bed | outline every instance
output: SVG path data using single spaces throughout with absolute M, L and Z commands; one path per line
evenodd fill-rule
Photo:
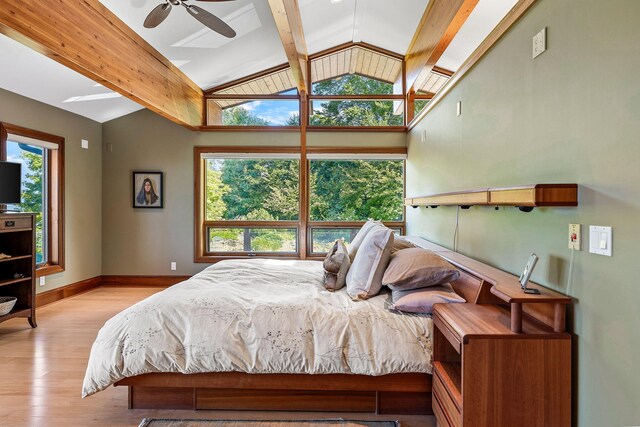
M 331 292 L 324 289 L 322 263 L 317 261 L 253 259 L 249 260 L 227 260 L 213 265 L 190 279 L 152 296 L 113 317 L 101 329 L 92 348 L 83 388 L 83 398 L 113 385 L 129 387 L 129 408 L 219 409 L 252 409 L 373 412 L 382 413 L 431 413 L 431 345 L 432 323 L 430 316 L 405 314 L 389 310 L 390 295 L 386 292 L 365 301 L 352 301 L 343 290 Z M 463 272 L 454 287 L 459 291 L 477 294 L 482 281 Z

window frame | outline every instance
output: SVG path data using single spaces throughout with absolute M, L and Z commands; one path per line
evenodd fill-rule
M 300 156 L 300 147 L 264 147 L 248 146 L 244 147 L 236 146 L 232 147 L 224 146 L 195 146 L 194 151 L 194 211 L 195 217 L 194 262 L 215 262 L 225 259 L 248 258 L 288 258 L 299 259 L 301 251 L 301 222 L 302 212 L 299 207 L 298 220 L 286 221 L 256 221 L 234 220 L 211 221 L 206 219 L 205 205 L 204 201 L 206 186 L 206 159 L 202 155 L 211 154 L 237 153 L 255 155 L 256 159 L 262 154 L 279 154 Z M 296 253 L 280 252 L 208 252 L 208 227 L 241 228 L 295 228 L 297 232 Z M 300 188 L 302 182 L 299 178 L 299 194 L 301 194 Z M 302 199 L 298 203 L 302 205 Z M 299 168 L 303 168 L 300 163 Z M 299 173 L 299 177 L 303 174 Z
M 327 254 L 313 251 L 312 230 L 319 228 L 361 228 L 367 221 L 310 221 L 309 205 L 310 201 L 310 175 L 311 159 L 307 158 L 307 154 L 334 154 L 338 156 L 363 156 L 363 160 L 378 158 L 384 161 L 384 155 L 407 155 L 407 147 L 382 147 L 378 148 L 364 147 L 307 147 L 303 150 L 298 146 L 195 146 L 194 154 L 194 263 L 213 263 L 226 259 L 269 258 L 304 259 L 320 260 Z M 227 153 L 255 154 L 257 158 L 261 154 L 273 154 L 300 155 L 299 178 L 299 206 L 298 221 L 236 221 L 232 220 L 214 221 L 205 220 L 205 188 L 206 154 L 224 154 Z M 241 228 L 297 228 L 297 253 L 267 252 L 248 253 L 244 252 L 207 252 L 208 227 Z M 403 221 L 384 221 L 385 226 L 400 230 L 403 235 L 406 231 L 406 207 L 403 202 Z M 406 159 L 403 159 L 403 201 L 406 194 Z
M 390 148 L 372 149 L 359 149 L 347 148 L 329 147 L 325 149 L 321 148 L 309 148 L 307 152 L 311 155 L 316 154 L 334 154 L 338 157 L 344 156 L 344 160 L 348 160 L 346 155 L 354 159 L 359 155 L 369 155 L 367 158 L 361 158 L 357 160 L 385 160 L 384 155 L 395 155 L 399 154 L 406 155 L 406 149 L 394 149 Z M 309 209 L 307 207 L 306 252 L 307 259 L 323 259 L 327 252 L 313 252 L 313 229 L 320 229 L 361 228 L 366 222 L 365 220 L 361 221 L 311 221 Z M 399 229 L 404 236 L 406 229 L 406 207 L 403 202 L 402 221 L 384 221 L 383 224 L 388 227 L 394 229 Z M 406 159 L 403 159 L 403 201 L 406 196 Z M 306 159 L 307 178 L 311 176 L 311 160 L 322 160 L 322 158 L 312 158 Z M 307 206 L 310 206 L 310 181 L 307 179 Z M 377 159 L 370 155 L 380 155 Z
M 63 137 L 0 121 L 0 160 L 7 160 L 7 143 L 10 134 L 47 142 L 57 145 L 57 149 L 47 149 L 46 189 L 47 193 L 45 198 L 47 206 L 43 216 L 47 222 L 46 229 L 47 233 L 46 240 L 48 244 L 46 254 L 47 258 L 45 263 L 36 269 L 36 277 L 45 276 L 65 271 L 65 247 L 64 224 L 64 144 L 65 140 Z
M 403 55 L 362 42 L 348 42 L 309 56 L 304 71 L 308 77 L 308 86 L 305 93 L 298 90 L 296 95 L 249 93 L 244 89 L 242 93 L 229 93 L 240 91 L 237 87 L 267 76 L 290 69 L 289 63 L 287 63 L 205 90 L 203 100 L 203 122 L 199 130 L 204 131 L 300 131 L 304 128 L 311 132 L 406 132 L 408 121 L 407 109 L 406 80 L 405 59 Z M 389 57 L 402 62 L 401 83 L 402 92 L 394 94 L 335 95 L 318 95 L 312 93 L 311 71 L 312 61 L 349 49 L 356 47 Z M 208 100 L 225 100 L 257 99 L 270 100 L 299 99 L 299 108 L 300 126 L 232 126 L 217 124 L 210 124 L 208 106 Z M 403 103 L 402 113 L 403 117 L 402 125 L 382 126 L 310 126 L 311 102 L 324 99 L 337 100 L 385 100 Z

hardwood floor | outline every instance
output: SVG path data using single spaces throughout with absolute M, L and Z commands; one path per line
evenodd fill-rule
M 100 327 L 117 312 L 158 291 L 163 288 L 113 287 L 100 288 L 38 308 L 38 328 L 32 330 L 25 319 L 12 319 L 0 325 L 0 426 L 137 426 L 144 417 L 167 418 L 250 419 L 316 419 L 340 417 L 365 420 L 382 419 L 400 419 L 403 427 L 422 427 L 435 426 L 435 418 L 428 416 L 378 416 L 370 414 L 208 411 L 127 410 L 127 390 L 123 387 L 113 387 L 85 399 L 81 398 L 81 387 L 91 346 Z

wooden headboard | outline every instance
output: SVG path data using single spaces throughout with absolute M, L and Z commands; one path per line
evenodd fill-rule
M 470 303 L 481 304 L 493 304 L 502 305 L 510 308 L 512 317 L 512 330 L 520 332 L 514 328 L 513 323 L 521 320 L 523 314 L 549 326 L 556 332 L 565 332 L 566 305 L 572 302 L 571 298 L 532 282 L 527 283 L 529 288 L 534 288 L 540 290 L 540 295 L 525 294 L 522 290 L 516 276 L 453 251 L 422 238 L 416 237 L 408 237 L 410 241 L 419 246 L 434 252 L 458 268 L 461 273 L 459 278 L 451 283 L 455 291 Z

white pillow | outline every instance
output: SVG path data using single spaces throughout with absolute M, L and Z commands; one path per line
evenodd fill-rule
M 359 248 L 363 242 L 367 234 L 373 229 L 377 227 L 384 227 L 380 221 L 375 221 L 370 219 L 366 222 L 354 237 L 352 241 L 348 244 L 348 252 L 351 262 L 353 262 L 355 258 L 357 252 Z
M 348 295 L 355 300 L 361 300 L 369 298 L 378 294 L 382 287 L 382 278 L 389 261 L 394 239 L 393 231 L 383 226 L 381 227 L 376 227 L 368 232 L 358 250 L 355 258 L 347 274 L 346 281 Z

